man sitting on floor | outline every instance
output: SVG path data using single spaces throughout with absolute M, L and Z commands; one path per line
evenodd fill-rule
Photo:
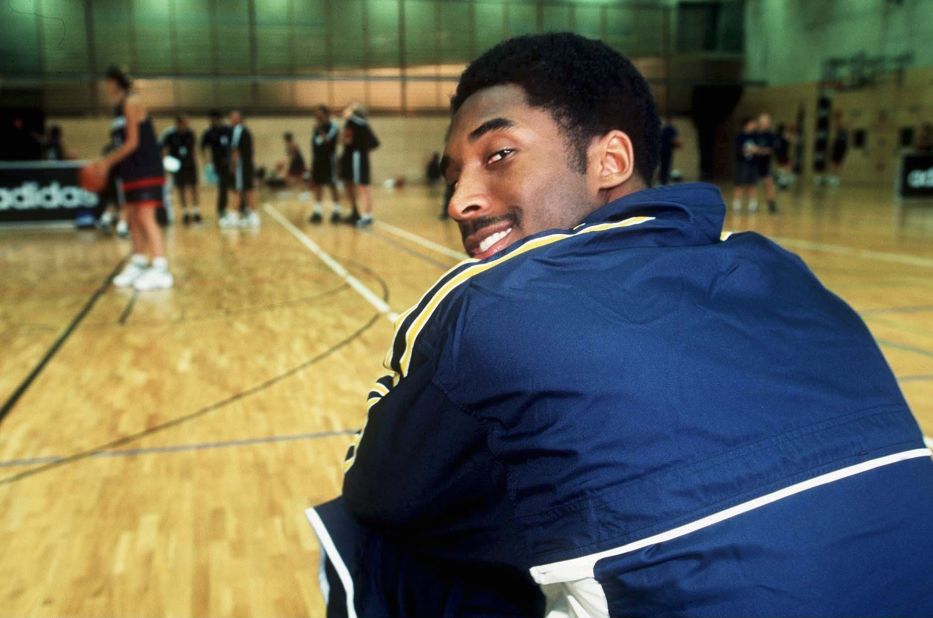
M 328 616 L 933 616 L 933 570 L 924 566 L 933 553 L 933 462 L 894 377 L 868 330 L 852 309 L 822 286 L 801 260 L 756 233 L 722 234 L 725 207 L 718 189 L 702 183 L 649 189 L 658 154 L 659 118 L 647 84 L 630 62 L 604 44 L 567 33 L 510 39 L 487 52 L 467 68 L 458 85 L 445 157 L 446 177 L 455 188 L 449 207 L 472 258 L 448 272 L 399 322 L 387 362 L 391 372 L 372 389 L 367 423 L 349 454 L 343 496 L 307 513 L 322 544 Z

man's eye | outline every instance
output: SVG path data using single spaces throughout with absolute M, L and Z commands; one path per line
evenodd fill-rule
M 487 159 L 487 164 L 491 164 L 499 161 L 505 158 L 513 153 L 515 151 L 512 149 L 503 149 L 496 152 Z

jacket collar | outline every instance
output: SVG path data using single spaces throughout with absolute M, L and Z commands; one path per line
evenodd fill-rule
M 709 183 L 684 183 L 645 189 L 623 197 L 609 203 L 593 212 L 583 220 L 582 226 L 603 223 L 610 223 L 637 216 L 654 217 L 655 221 L 651 227 L 658 231 L 663 230 L 668 241 L 662 244 L 687 245 L 707 244 L 720 241 L 725 214 L 725 206 L 719 188 Z

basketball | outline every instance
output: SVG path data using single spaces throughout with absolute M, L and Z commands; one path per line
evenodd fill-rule
M 108 176 L 106 167 L 97 162 L 92 162 L 80 168 L 78 180 L 81 187 L 86 190 L 95 193 L 99 193 L 105 188 Z

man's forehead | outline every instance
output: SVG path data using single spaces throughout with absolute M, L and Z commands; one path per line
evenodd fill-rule
M 478 91 L 468 98 L 453 117 L 451 124 L 448 140 L 467 135 L 481 124 L 489 119 L 503 117 L 519 124 L 532 108 L 528 105 L 523 91 L 519 86 L 507 84 L 495 86 Z

